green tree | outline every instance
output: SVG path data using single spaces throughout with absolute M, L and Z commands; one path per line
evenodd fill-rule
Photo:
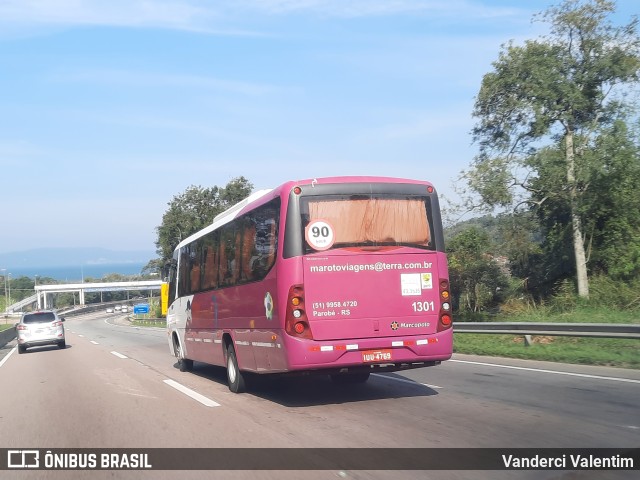
M 245 198 L 251 193 L 253 186 L 247 179 L 241 176 L 233 179 L 223 188 L 216 186 L 209 188 L 198 186 L 191 186 L 182 193 L 173 197 L 168 204 L 168 208 L 163 216 L 161 225 L 157 227 L 157 238 L 156 242 L 157 252 L 163 264 L 172 257 L 173 251 L 179 242 L 211 223 L 215 216 Z
M 583 298 L 589 295 L 582 209 L 590 170 L 585 153 L 594 147 L 594 140 L 601 128 L 611 124 L 625 106 L 625 86 L 638 82 L 640 69 L 640 40 L 636 32 L 638 21 L 634 16 L 627 25 L 614 26 L 608 18 L 615 10 L 615 3 L 607 0 L 567 0 L 542 14 L 541 18 L 550 24 L 550 34 L 538 40 L 528 40 L 521 47 L 510 42 L 503 47 L 493 71 L 485 75 L 472 113 L 479 121 L 473 130 L 474 140 L 479 143 L 480 152 L 470 170 L 464 174 L 471 189 L 479 194 L 483 202 L 489 207 L 517 205 L 523 201 L 539 206 L 556 195 L 567 198 L 567 223 L 570 229 L 578 292 Z M 533 185 L 537 172 L 529 161 L 536 151 L 550 144 L 561 150 L 562 157 L 556 158 L 560 182 Z
M 465 311 L 478 312 L 496 305 L 499 298 L 499 292 L 507 286 L 508 282 L 507 276 L 492 253 L 494 247 L 486 231 L 474 227 L 469 227 L 453 237 L 448 244 L 448 253 L 450 280 L 452 287 L 452 299 L 454 307 L 457 311 Z
M 26 276 L 21 276 L 17 278 L 9 278 L 8 282 L 8 286 L 11 293 L 10 299 L 12 303 L 20 301 L 34 294 L 34 280 Z
M 598 270 L 617 280 L 630 281 L 640 277 L 640 196 L 637 189 L 640 184 L 640 137 L 637 132 L 630 131 L 624 122 L 617 122 L 599 138 L 593 154 L 598 156 L 598 168 L 592 176 L 591 193 L 588 214 L 588 231 L 593 233 L 589 241 L 593 246 L 593 263 Z M 606 192 L 605 196 L 600 196 L 601 192 Z
M 155 275 L 159 276 L 162 272 L 163 264 L 162 259 L 158 258 L 159 259 L 152 259 L 145 265 L 141 271 L 141 275 L 144 277 L 149 277 Z
M 618 120 L 609 127 L 602 130 L 594 143 L 594 148 L 584 152 L 585 175 L 581 179 L 582 190 L 586 193 L 580 201 L 580 215 L 583 219 L 586 254 L 591 266 L 590 272 L 606 274 L 614 279 L 626 281 L 634 279 L 640 272 L 640 197 L 637 193 L 637 186 L 640 181 L 640 147 L 637 135 L 632 132 L 624 121 Z M 570 231 L 568 221 L 571 215 L 570 200 L 566 194 L 549 197 L 538 209 L 542 228 L 545 233 L 544 250 L 553 261 L 547 263 L 550 276 L 558 280 L 567 278 L 571 272 Z M 545 186 L 561 192 L 562 182 L 563 156 L 561 149 L 550 147 L 539 152 L 531 161 L 538 174 L 532 183 L 535 190 L 542 191 Z M 533 197 L 539 199 L 540 194 L 534 193 Z

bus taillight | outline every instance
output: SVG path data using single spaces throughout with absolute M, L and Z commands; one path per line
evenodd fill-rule
M 304 291 L 302 285 L 295 285 L 290 288 L 287 301 L 285 331 L 290 335 L 303 338 L 313 339 L 312 333 L 310 328 L 305 310 L 304 299 Z
M 452 324 L 451 309 L 450 300 L 449 283 L 447 279 L 441 279 L 439 283 L 440 289 L 440 309 L 439 320 L 438 324 L 437 331 L 438 332 L 451 328 Z

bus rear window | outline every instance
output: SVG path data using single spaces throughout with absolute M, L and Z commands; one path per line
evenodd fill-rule
M 432 227 L 429 218 L 430 204 L 428 198 L 415 196 L 403 197 L 350 195 L 350 196 L 303 197 L 301 201 L 302 226 L 306 233 L 304 249 L 305 253 L 331 248 L 379 246 L 407 246 L 425 249 L 432 249 Z M 313 239 L 327 235 L 329 239 L 326 248 Z

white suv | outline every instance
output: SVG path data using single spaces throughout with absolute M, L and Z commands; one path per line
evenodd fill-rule
M 66 348 L 65 333 L 63 323 L 65 317 L 59 317 L 55 311 L 46 310 L 28 313 L 24 313 L 16 327 L 17 338 L 18 342 L 18 353 L 23 354 L 28 347 L 44 345 L 57 344 L 60 349 Z

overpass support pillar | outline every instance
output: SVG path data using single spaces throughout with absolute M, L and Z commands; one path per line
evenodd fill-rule
M 85 293 L 84 289 L 80 289 L 80 305 L 85 305 Z

